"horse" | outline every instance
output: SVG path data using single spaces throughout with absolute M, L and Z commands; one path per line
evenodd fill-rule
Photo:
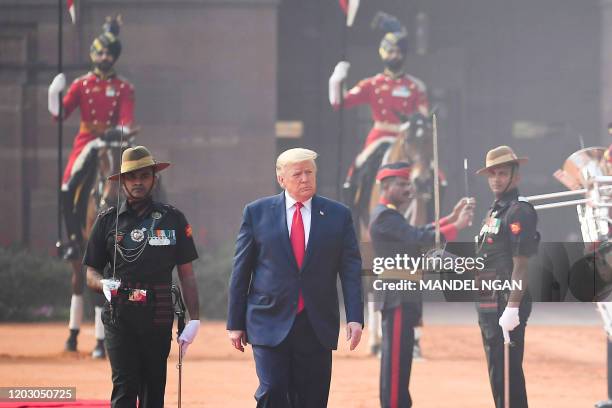
M 411 176 L 416 195 L 410 206 L 405 211 L 406 218 L 410 220 L 411 225 L 421 226 L 433 221 L 435 217 L 434 196 L 433 128 L 433 122 L 432 117 L 427 117 L 419 113 L 411 115 L 408 121 L 404 123 L 402 133 L 391 147 L 382 164 L 387 164 L 399 161 L 408 161 L 413 163 Z M 371 209 L 376 204 L 377 196 L 371 195 Z M 442 175 L 440 186 L 445 188 L 446 182 Z
M 358 156 L 355 163 L 363 167 L 360 186 L 354 200 L 353 214 L 360 237 L 362 241 L 369 241 L 369 214 L 378 203 L 380 194 L 379 185 L 374 180 L 377 169 L 382 165 L 388 164 L 400 161 L 408 161 L 412 163 L 412 181 L 415 188 L 415 198 L 407 208 L 401 209 L 412 225 L 419 226 L 424 225 L 434 220 L 434 196 L 433 135 L 433 122 L 432 117 L 428 117 L 420 113 L 416 113 L 404 118 L 398 136 L 385 138 L 374 148 L 370 148 L 371 152 L 366 152 L 368 158 L 364 159 Z M 440 185 L 443 190 L 446 185 L 445 178 L 441 176 Z

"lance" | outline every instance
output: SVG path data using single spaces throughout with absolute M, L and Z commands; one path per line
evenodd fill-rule
M 466 197 L 468 197 L 470 196 L 468 179 L 468 159 L 466 158 L 464 158 L 463 166 L 464 168 L 464 186 Z
M 59 99 L 59 109 L 57 125 L 58 139 L 57 150 L 58 148 L 58 156 L 57 169 L 58 173 L 57 206 L 57 227 L 58 235 L 56 245 L 57 250 L 60 251 L 62 238 L 62 202 L 61 191 L 63 175 L 63 165 L 62 149 L 63 143 L 63 92 L 60 92 L 58 97 Z M 65 0 L 58 0 L 58 64 L 57 68 L 58 74 L 63 72 L 63 6 L 62 2 Z
M 464 158 L 463 166 L 464 168 L 464 186 L 466 197 L 470 198 L 469 182 L 468 177 L 468 159 Z M 472 222 L 470 220 L 469 226 L 471 227 L 472 226 Z
M 437 120 L 437 116 L 435 113 L 432 115 L 433 135 L 433 149 L 434 171 L 434 200 L 435 222 L 435 249 L 439 250 L 441 246 L 440 243 L 440 224 L 439 226 L 440 219 L 440 203 L 439 168 L 438 145 Z
M 337 154 L 337 177 L 336 188 L 337 200 L 341 199 L 342 162 L 343 158 L 342 149 L 343 144 L 344 110 L 344 80 L 340 85 L 340 98 L 338 122 L 339 122 L 338 139 L 337 143 L 338 147 Z M 345 61 L 347 56 L 347 42 L 348 28 L 352 27 L 359 5 L 360 0 L 339 0 L 342 8 L 346 14 L 346 21 L 343 25 L 341 40 L 341 61 Z

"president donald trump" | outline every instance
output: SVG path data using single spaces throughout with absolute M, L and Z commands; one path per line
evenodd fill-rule
M 350 212 L 344 205 L 316 194 L 316 152 L 307 149 L 298 148 L 285 151 L 277 158 L 276 169 L 277 180 L 284 192 L 257 200 L 245 206 L 242 224 L 237 238 L 233 269 L 230 281 L 227 329 L 233 346 L 242 352 L 248 343 L 252 345 L 259 385 L 255 395 L 258 407 L 318 408 L 327 406 L 330 385 L 332 364 L 331 351 L 337 348 L 339 332 L 339 306 L 336 284 L 339 275 L 343 292 L 347 323 L 346 337 L 352 351 L 359 344 L 363 325 L 363 310 L 361 280 L 361 259 Z

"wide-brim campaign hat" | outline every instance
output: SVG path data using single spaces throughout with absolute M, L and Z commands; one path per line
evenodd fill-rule
M 125 150 L 122 155 L 120 173 L 112 175 L 107 179 L 112 180 L 118 180 L 121 175 L 144 168 L 153 167 L 156 173 L 163 170 L 170 166 L 170 163 L 166 162 L 156 162 L 148 149 L 143 146 L 136 146 Z
M 525 157 L 518 157 L 510 146 L 503 146 L 499 146 L 491 150 L 487 153 L 484 167 L 476 171 L 476 174 L 483 174 L 487 172 L 491 168 L 506 164 L 510 164 L 514 163 L 519 164 L 526 163 L 529 159 Z

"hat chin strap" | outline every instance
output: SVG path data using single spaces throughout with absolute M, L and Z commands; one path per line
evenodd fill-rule
M 511 172 L 509 181 L 504 189 L 500 195 L 500 197 L 506 193 L 509 189 L 513 181 L 515 174 L 515 169 L 519 166 L 513 163 L 511 167 Z

